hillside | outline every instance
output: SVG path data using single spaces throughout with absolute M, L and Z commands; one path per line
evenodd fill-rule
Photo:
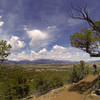
M 53 90 L 46 94 L 42 96 L 36 98 L 31 96 L 28 100 L 100 100 L 100 97 L 99 96 L 95 96 L 91 94 L 92 95 L 88 95 L 88 92 L 90 92 L 92 87 L 93 82 L 97 79 L 97 76 L 89 75 L 89 76 L 79 82 L 75 84 L 70 86 L 70 85 L 62 87 L 62 88 L 57 89 Z

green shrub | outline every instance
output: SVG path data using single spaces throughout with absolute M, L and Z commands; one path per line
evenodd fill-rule
M 72 71 L 71 77 L 70 80 L 71 82 L 75 82 L 75 83 L 79 81 L 88 75 L 90 71 L 90 69 L 88 65 L 86 65 L 84 61 L 80 61 L 80 64 L 78 65 L 74 65 Z
M 2 67 L 0 71 L 1 71 L 0 78 L 0 100 L 15 100 L 21 98 L 22 98 L 28 95 L 29 89 L 29 85 L 28 85 L 25 77 L 24 74 L 21 70 L 15 69 L 17 70 L 10 69 L 6 67 Z
M 33 70 L 27 70 L 23 68 L 19 67 L 6 67 L 2 66 L 1 68 L 0 66 L 0 100 L 20 100 L 18 99 L 24 98 L 32 93 L 36 92 L 37 93 L 42 94 L 47 92 L 52 89 L 62 86 L 63 84 L 68 82 L 69 78 L 69 69 L 68 71 L 54 72 L 36 72 Z
M 34 78 L 33 82 L 33 86 L 34 90 L 38 91 L 40 94 L 45 93 L 52 89 L 62 86 L 64 83 L 64 81 L 62 77 L 64 76 L 60 76 L 58 73 L 54 72 L 46 73 L 48 72 L 40 72 L 42 73 L 38 73 Z

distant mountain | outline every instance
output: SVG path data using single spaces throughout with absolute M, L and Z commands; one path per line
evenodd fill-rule
M 46 59 L 40 59 L 32 61 L 33 63 L 40 64 L 69 64 L 78 63 L 74 61 L 62 60 L 58 60 Z
M 28 60 L 14 61 L 7 61 L 6 64 L 79 64 L 80 61 L 76 61 L 64 60 L 60 60 L 46 59 L 37 59 L 39 60 L 34 60 L 32 61 Z M 87 62 L 88 64 L 93 63 L 99 63 L 100 61 L 100 60 L 95 60 L 97 61 L 91 61 Z
M 63 60 L 59 60 L 45 59 L 37 59 L 39 60 L 35 60 L 31 61 L 27 60 L 15 61 L 8 61 L 5 63 L 12 64 L 76 64 L 80 62 L 75 61 Z

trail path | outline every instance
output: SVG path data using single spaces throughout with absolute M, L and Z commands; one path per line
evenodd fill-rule
M 95 83 L 99 78 L 99 77 L 95 75 L 96 76 L 90 75 L 89 76 L 77 83 L 72 85 L 73 86 L 66 86 L 65 88 L 56 90 L 53 90 L 46 94 L 38 98 L 33 98 L 35 99 L 32 98 L 28 100 L 100 100 L 100 97 L 98 96 L 93 96 L 89 97 L 88 94 L 91 90 Z
M 95 81 L 97 81 L 94 79 L 97 79 L 97 76 L 89 75 L 89 76 L 79 82 L 80 83 L 75 84 L 71 87 L 67 89 L 64 89 L 59 95 L 52 99 L 53 100 L 100 100 L 100 97 L 95 97 L 89 98 L 87 95 L 87 94 L 90 90 L 94 82 Z

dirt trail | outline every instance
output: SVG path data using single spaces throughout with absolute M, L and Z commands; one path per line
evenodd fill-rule
M 89 75 L 89 76 L 82 80 L 78 83 L 76 84 L 71 85 L 73 86 L 67 86 L 62 89 L 56 90 L 58 89 L 54 90 L 53 90 L 46 94 L 38 98 L 30 99 L 28 100 L 100 100 L 100 97 L 98 96 L 91 96 L 91 98 L 87 95 L 91 88 L 91 86 L 92 88 L 94 84 L 96 80 L 97 81 L 98 76 Z
M 87 92 L 90 88 L 90 86 L 93 86 L 91 85 L 93 81 L 97 78 L 97 76 L 89 75 L 89 76 L 79 82 L 80 83 L 75 84 L 71 87 L 63 90 L 59 95 L 52 99 L 53 100 L 100 100 L 100 97 L 94 97 L 90 98 L 88 97 Z

